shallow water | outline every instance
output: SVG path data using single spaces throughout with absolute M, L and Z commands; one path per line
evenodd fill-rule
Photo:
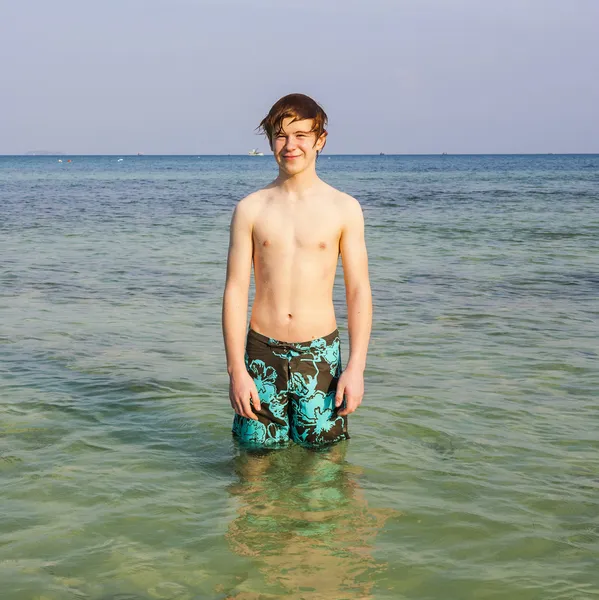
M 333 599 L 583 599 L 599 597 L 599 300 L 599 156 L 323 157 L 318 161 L 322 178 L 359 198 L 364 208 L 375 309 L 364 404 L 350 420 L 351 440 L 319 453 L 296 447 L 252 456 L 237 449 L 230 437 L 231 414 L 220 328 L 220 311 L 230 216 L 236 200 L 274 177 L 274 163 L 270 157 L 77 157 L 59 164 L 56 157 L 0 157 L 0 583 L 2 600 L 87 598 L 91 600 L 321 598 Z M 345 357 L 348 345 L 341 269 L 334 294 Z

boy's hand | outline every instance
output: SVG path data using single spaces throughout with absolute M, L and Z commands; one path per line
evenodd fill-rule
M 338 408 L 342 406 L 345 395 L 345 407 L 337 412 L 338 415 L 345 416 L 355 411 L 361 403 L 364 395 L 364 383 L 363 370 L 348 368 L 342 373 L 337 385 L 335 405 Z
M 230 377 L 229 396 L 231 405 L 237 414 L 250 419 L 259 420 L 253 411 L 259 411 L 261 407 L 258 392 L 253 379 L 245 368 L 236 372 L 231 373 Z

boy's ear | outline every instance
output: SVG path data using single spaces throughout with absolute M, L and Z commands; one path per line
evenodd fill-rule
M 318 148 L 318 152 L 321 152 L 324 148 L 326 144 L 328 133 L 325 129 L 321 135 L 316 141 L 316 145 L 321 146 Z

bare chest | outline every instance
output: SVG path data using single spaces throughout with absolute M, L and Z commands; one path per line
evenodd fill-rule
M 304 212 L 270 211 L 262 215 L 254 225 L 253 237 L 255 252 L 260 254 L 265 253 L 285 254 L 298 251 L 324 253 L 338 253 L 341 225 L 338 218 L 329 212 L 313 210 Z

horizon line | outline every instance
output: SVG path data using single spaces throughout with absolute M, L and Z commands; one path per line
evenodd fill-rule
M 438 153 L 340 153 L 326 154 L 326 156 L 443 156 L 564 156 L 598 156 L 599 152 L 481 152 L 440 152 Z M 202 156 L 209 157 L 251 157 L 246 153 L 242 154 L 230 153 L 209 154 L 199 153 L 137 153 L 133 154 L 123 153 L 82 153 L 84 154 L 59 152 L 53 153 L 36 153 L 32 151 L 30 152 L 15 154 L 6 154 L 0 153 L 0 157 L 44 157 L 67 156 L 89 157 L 116 156 L 123 156 L 139 158 L 146 157 L 173 157 L 177 156 L 182 157 Z M 261 157 L 268 157 L 274 155 L 269 154 L 265 154 Z M 252 156 L 252 158 L 262 158 L 259 156 Z

